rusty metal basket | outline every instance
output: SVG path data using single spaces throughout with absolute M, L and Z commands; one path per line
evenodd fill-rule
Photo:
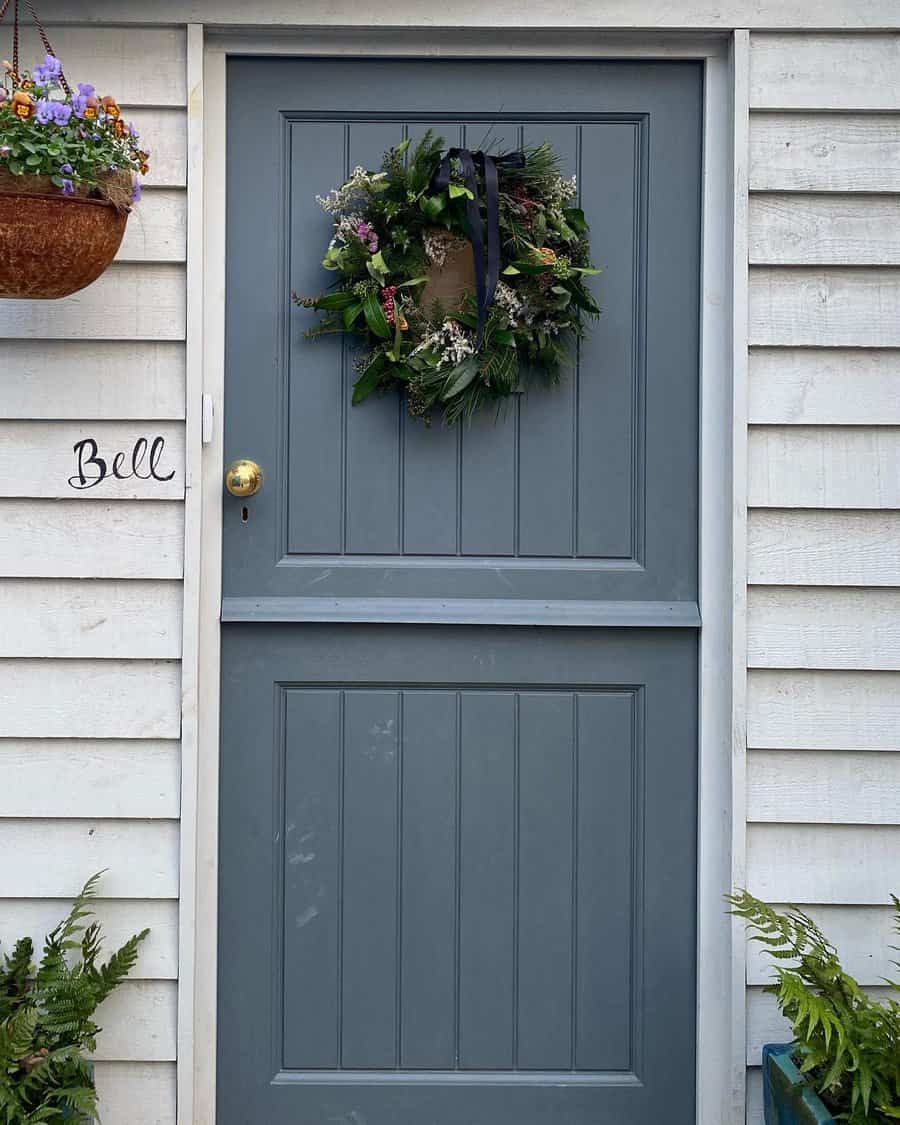
M 0 191 L 0 298 L 54 299 L 67 296 L 82 289 L 97 279 L 111 263 L 122 241 L 129 212 L 105 200 Z

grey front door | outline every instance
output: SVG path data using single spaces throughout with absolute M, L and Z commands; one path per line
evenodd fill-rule
M 253 457 L 267 474 L 263 490 L 247 502 L 225 497 L 220 845 L 218 1121 L 225 1125 L 690 1125 L 694 1120 L 698 346 L 702 70 L 696 64 L 481 60 L 238 59 L 229 63 L 226 458 Z M 358 164 L 374 167 L 390 144 L 431 127 L 474 148 L 490 128 L 501 149 L 549 138 L 575 173 L 592 231 L 602 317 L 583 344 L 561 389 L 524 393 L 506 415 L 453 432 L 411 421 L 393 396 L 350 407 L 353 352 L 336 340 L 304 341 L 307 313 L 290 308 L 289 291 L 319 292 L 329 220 L 314 203 Z

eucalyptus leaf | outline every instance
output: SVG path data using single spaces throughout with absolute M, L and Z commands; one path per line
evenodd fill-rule
M 377 295 L 369 293 L 363 301 L 363 310 L 368 327 L 377 336 L 387 340 L 391 335 L 391 330 Z
M 358 302 L 358 300 L 351 292 L 343 291 L 327 294 L 316 299 L 315 304 L 316 308 L 324 310 L 340 310 L 345 309 Z
M 373 362 L 353 385 L 352 404 L 357 405 L 366 399 L 377 388 L 382 372 L 382 365 Z
M 473 200 L 475 199 L 473 192 L 468 188 L 462 185 L 451 183 L 449 186 L 449 196 L 451 200 L 463 197 Z
M 441 397 L 443 401 L 447 401 L 460 393 L 469 386 L 478 374 L 479 369 L 478 360 L 473 356 L 469 356 L 454 367 L 449 374 Z
M 344 328 L 347 330 L 351 329 L 360 314 L 363 310 L 363 306 L 362 302 L 357 300 L 355 303 L 347 307 L 343 311 L 342 317 Z
M 441 194 L 439 195 L 427 195 L 422 197 L 419 202 L 420 208 L 428 219 L 435 222 L 439 220 L 447 205 L 447 200 L 445 195 Z
M 564 208 L 562 213 L 567 222 L 579 235 L 583 235 L 587 233 L 589 229 L 583 210 L 580 208 Z

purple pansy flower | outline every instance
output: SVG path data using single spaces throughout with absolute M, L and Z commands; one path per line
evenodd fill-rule
M 53 103 L 48 99 L 42 98 L 37 101 L 36 108 L 36 120 L 41 124 L 48 124 L 53 120 L 54 114 Z
M 0 148 L 0 156 L 7 156 L 10 150 L 10 146 L 6 145 L 2 145 Z
M 45 86 L 55 83 L 62 73 L 62 66 L 59 60 L 53 55 L 47 54 L 42 63 L 35 67 L 32 73 L 32 78 L 38 85 Z
M 132 123 L 129 122 L 128 129 L 130 136 L 136 140 L 140 138 L 140 133 Z
M 87 107 L 87 96 L 80 93 L 72 96 L 72 106 L 75 116 L 80 119 L 83 119 L 86 107 Z
M 57 125 L 63 126 L 67 125 L 72 115 L 73 110 L 71 106 L 62 102 L 52 102 L 52 115 L 53 119 Z
M 92 84 L 82 83 L 78 83 L 78 95 L 86 98 L 95 95 L 95 88 Z
M 65 162 L 60 168 L 60 172 L 64 175 L 71 175 L 73 172 L 73 168 L 71 164 Z
M 62 181 L 62 192 L 66 195 L 72 195 L 75 191 L 74 185 L 72 180 L 65 177 Z
M 142 193 L 141 182 L 135 179 L 131 199 L 134 204 L 140 201 Z

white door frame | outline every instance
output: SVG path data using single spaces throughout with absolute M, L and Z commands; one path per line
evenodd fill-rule
M 702 257 L 701 261 L 700 602 L 698 894 L 697 1049 L 697 1125 L 741 1125 L 744 1112 L 744 934 L 725 913 L 721 895 L 744 880 L 744 780 L 746 437 L 746 173 L 749 34 L 741 30 L 730 36 L 630 35 L 558 30 L 492 33 L 477 29 L 378 31 L 316 29 L 308 32 L 211 34 L 200 25 L 188 26 L 188 333 L 184 679 L 178 1059 L 179 1125 L 214 1125 L 216 1081 L 217 893 L 220 639 L 225 288 L 226 66 L 228 55 L 368 55 L 640 58 L 697 59 L 705 63 Z

